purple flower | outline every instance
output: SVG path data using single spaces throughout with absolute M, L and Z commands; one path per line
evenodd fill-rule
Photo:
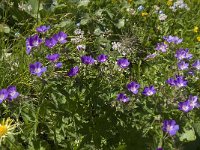
M 167 41 L 169 43 L 179 44 L 180 43 L 184 40 L 182 39 L 180 39 L 176 36 L 170 36 L 172 35 L 163 37 L 165 41 Z
M 38 47 L 42 42 L 42 38 L 41 40 L 37 34 L 36 34 L 32 36 L 31 36 L 26 39 L 26 53 L 29 54 L 30 54 L 30 52 L 33 47 Z
M 175 79 L 171 78 L 170 78 L 165 82 L 171 86 L 175 86 L 179 88 L 187 86 L 187 80 L 185 80 L 183 76 L 176 76 L 176 78 Z
M 190 104 L 190 102 L 191 101 L 187 100 L 183 102 L 179 102 L 178 107 L 178 109 L 184 112 L 188 112 L 193 109 Z
M 125 94 L 121 93 L 117 95 L 117 100 L 125 103 L 129 102 L 129 99 Z
M 200 60 L 197 60 L 191 65 L 198 70 L 200 70 Z
M 57 43 L 57 42 L 54 38 L 50 38 L 45 40 L 45 45 L 49 48 L 53 48 Z
M 2 103 L 8 96 L 8 91 L 5 89 L 1 89 L 0 92 L 0 103 Z
M 29 67 L 31 74 L 39 76 L 41 76 L 43 72 L 45 72 L 47 68 L 46 67 L 42 67 L 42 64 L 39 62 L 35 62 L 34 64 L 30 64 Z
M 105 62 L 108 58 L 108 56 L 103 54 L 102 54 L 98 56 L 97 59 L 98 61 L 102 63 L 103 62 Z
M 145 87 L 142 93 L 142 94 L 146 96 L 150 96 L 156 93 L 156 91 L 154 87 L 155 86 L 148 86 L 150 87 Z
M 47 26 L 43 25 L 38 27 L 37 26 L 36 31 L 40 33 L 44 33 L 50 29 L 50 26 Z
M 175 82 L 175 86 L 179 88 L 187 86 L 187 80 L 185 80 L 183 76 L 177 76 Z
M 182 61 L 178 63 L 178 69 L 180 70 L 184 70 L 188 69 L 189 63 L 184 62 L 186 61 Z
M 140 89 L 140 85 L 138 83 L 134 82 L 131 82 L 128 84 L 127 85 L 128 90 L 134 94 L 137 94 L 138 92 L 139 87 Z
M 162 128 L 162 130 L 166 132 L 171 136 L 175 135 L 176 133 L 179 129 L 179 125 L 176 125 L 176 124 L 175 120 L 164 120 Z
M 163 52 L 166 52 L 168 48 L 168 45 L 163 42 L 161 43 L 157 43 L 156 50 Z
M 184 49 L 180 48 L 182 49 L 177 50 L 175 56 L 178 60 L 189 59 L 193 58 L 192 57 L 192 54 L 189 53 L 189 49 Z
M 82 56 L 81 59 L 82 63 L 89 65 L 90 64 L 94 64 L 95 62 L 95 60 L 90 56 Z
M 120 60 L 119 58 L 117 62 L 118 66 L 120 66 L 122 68 L 127 68 L 129 66 L 130 62 L 129 63 L 128 59 L 122 58 Z
M 79 68 L 80 67 L 76 66 L 72 68 L 71 68 L 69 72 L 66 74 L 70 77 L 72 77 L 78 74 L 79 70 Z
M 188 100 L 190 103 L 190 107 L 191 105 L 192 109 L 196 107 L 197 109 L 200 105 L 198 102 L 198 98 L 199 97 L 190 95 Z
M 86 46 L 84 45 L 77 45 L 76 49 L 77 47 L 77 50 L 81 51 L 79 50 L 85 50 L 86 48 Z
M 8 99 L 11 100 L 16 99 L 19 95 L 19 93 L 17 91 L 15 86 L 9 86 L 7 89 L 8 95 Z
M 65 33 L 61 31 L 62 32 L 58 32 L 60 33 L 54 35 L 53 38 L 58 42 L 62 44 L 66 43 L 67 42 L 66 37 L 67 39 L 67 34 L 65 34 Z
M 61 68 L 63 64 L 61 63 L 63 62 L 59 62 L 55 64 L 55 68 Z
M 58 60 L 60 56 L 59 54 L 48 54 L 46 57 L 49 61 L 54 62 Z
M 162 150 L 164 149 L 160 147 L 155 150 Z
M 172 86 L 175 86 L 175 80 L 173 78 L 169 78 L 166 82 L 168 84 Z

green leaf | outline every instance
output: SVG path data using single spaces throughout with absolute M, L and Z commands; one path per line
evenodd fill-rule
M 195 129 L 186 130 L 185 128 L 184 133 L 182 133 L 180 137 L 180 141 L 189 141 L 187 142 L 192 141 L 196 140 L 196 136 L 194 130 Z
M 120 19 L 118 23 L 115 25 L 119 28 L 120 28 L 124 27 L 125 21 L 124 19 Z
M 10 29 L 8 25 L 4 24 L 0 24 L 0 32 L 9 33 L 10 31 Z

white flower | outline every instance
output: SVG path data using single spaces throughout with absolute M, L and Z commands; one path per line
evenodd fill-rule
M 164 14 L 160 14 L 159 16 L 159 20 L 162 21 L 164 21 L 167 17 L 168 16 Z

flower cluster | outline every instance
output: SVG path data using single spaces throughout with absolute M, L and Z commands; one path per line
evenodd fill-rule
M 200 106 L 198 102 L 198 98 L 199 97 L 195 96 L 190 95 L 188 100 L 187 100 L 183 102 L 179 102 L 178 107 L 178 109 L 184 112 L 188 112 L 194 109 L 194 108 L 198 108 Z
M 183 76 L 179 76 L 177 75 L 174 80 L 174 78 L 170 78 L 165 82 L 171 86 L 175 86 L 175 87 L 179 88 L 187 86 L 188 81 L 186 80 L 185 79 Z
M 1 104 L 4 100 L 8 99 L 9 101 L 13 101 L 12 100 L 17 98 L 19 95 L 19 93 L 17 91 L 15 86 L 10 86 L 6 89 L 1 89 L 0 92 L 0 102 Z
M 177 0 L 177 1 L 173 3 L 173 5 L 169 8 L 173 10 L 171 11 L 175 11 L 174 12 L 178 10 L 176 9 L 184 9 L 189 10 L 189 8 L 187 4 L 183 2 L 185 1 L 182 0 Z

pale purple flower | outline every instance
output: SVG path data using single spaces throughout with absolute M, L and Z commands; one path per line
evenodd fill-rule
M 142 93 L 143 95 L 148 96 L 154 95 L 156 92 L 155 88 L 153 87 L 155 86 L 148 86 L 150 87 L 145 87 Z
M 179 125 L 176 124 L 175 120 L 164 120 L 162 128 L 162 130 L 166 132 L 171 136 L 175 135 L 176 133 L 179 129 Z
M 53 48 L 57 43 L 57 42 L 54 38 L 50 38 L 45 40 L 45 45 L 49 48 Z
M 43 72 L 45 72 L 47 68 L 46 67 L 42 67 L 42 64 L 39 62 L 35 62 L 34 64 L 30 64 L 29 66 L 30 72 L 31 74 L 36 75 L 40 77 L 41 76 Z
M 55 68 L 61 68 L 63 64 L 61 63 L 63 62 L 58 62 L 55 64 Z
M 87 55 L 81 57 L 82 64 L 83 63 L 89 65 L 96 63 L 95 62 L 95 60 L 90 56 L 85 56 Z
M 191 101 L 187 100 L 183 102 L 179 102 L 178 107 L 178 109 L 184 112 L 188 112 L 193 109 L 190 104 L 190 102 Z
M 69 77 L 72 77 L 78 74 L 79 70 L 79 68 L 80 67 L 76 66 L 72 68 L 71 68 L 67 74 Z
M 200 70 L 200 60 L 197 60 L 191 65 L 198 70 Z
M 0 103 L 2 103 L 6 98 L 7 100 L 8 94 L 8 93 L 7 89 L 1 89 L 0 92 Z
M 77 47 L 77 50 L 81 51 L 79 50 L 85 50 L 86 48 L 86 46 L 84 45 L 77 45 L 76 49 Z
M 180 70 L 184 70 L 188 69 L 189 65 L 189 63 L 184 62 L 186 61 L 182 61 L 178 63 L 178 69 Z
M 108 56 L 104 54 L 102 54 L 98 56 L 97 59 L 98 61 L 102 63 L 103 62 L 105 62 L 108 58 Z
M 138 88 L 139 90 L 140 86 L 138 83 L 134 82 L 129 82 L 131 83 L 127 84 L 127 89 L 134 94 L 137 94 L 138 92 Z
M 191 59 L 192 58 L 192 54 L 189 53 L 189 49 L 185 48 L 187 49 L 180 48 L 180 49 L 176 51 L 175 57 L 179 60 L 187 59 Z
M 60 33 L 54 35 L 53 38 L 58 42 L 62 44 L 66 43 L 67 42 L 66 37 L 67 39 L 67 34 L 65 34 L 65 33 L 61 31 L 62 32 L 58 32 Z
M 168 48 L 168 45 L 163 42 L 161 43 L 157 43 L 156 50 L 163 52 L 166 52 Z
M 120 60 L 119 58 L 117 62 L 118 66 L 120 66 L 122 68 L 127 68 L 129 66 L 130 62 L 129 63 L 128 59 L 122 58 Z
M 188 100 L 190 103 L 191 108 L 192 106 L 192 110 L 194 108 L 198 108 L 200 105 L 198 101 L 198 97 L 196 96 L 194 96 L 190 95 Z
M 155 58 L 157 55 L 156 53 L 152 53 L 154 54 L 150 54 L 146 56 L 144 60 Z
M 8 99 L 11 100 L 16 99 L 19 95 L 19 93 L 17 91 L 15 86 L 9 86 L 7 89 L 8 95 Z
M 48 54 L 46 57 L 49 61 L 54 62 L 58 60 L 60 56 L 59 54 Z
M 122 102 L 126 103 L 130 101 L 129 99 L 125 94 L 121 93 L 117 95 L 117 100 Z
M 167 41 L 169 43 L 179 44 L 180 43 L 184 40 L 182 39 L 180 39 L 176 36 L 170 36 L 172 35 L 163 37 L 165 41 Z
M 36 28 L 36 31 L 40 33 L 44 33 L 48 31 L 50 28 L 50 26 L 47 26 L 44 25 L 40 26 Z

